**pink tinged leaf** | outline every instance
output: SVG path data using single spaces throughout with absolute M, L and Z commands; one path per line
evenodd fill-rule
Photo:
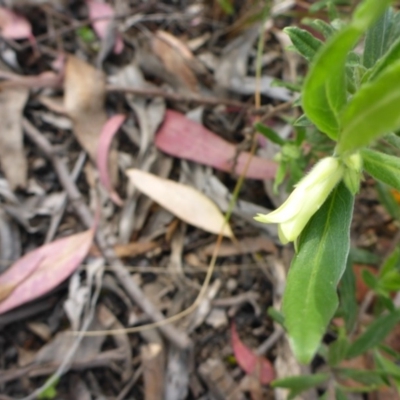
M 96 33 L 99 37 L 101 39 L 105 38 L 107 34 L 107 30 L 109 29 L 109 25 L 113 19 L 115 14 L 113 8 L 109 4 L 102 2 L 94 0 L 87 0 L 86 3 L 88 8 L 89 18 L 92 20 L 94 20 L 92 24 L 94 29 Z M 120 54 L 123 50 L 124 46 L 122 38 L 120 34 L 117 34 L 116 39 L 114 46 L 114 54 Z
M 111 144 L 114 136 L 124 121 L 127 116 L 119 114 L 110 118 L 104 125 L 101 132 L 99 141 L 98 145 L 97 158 L 97 167 L 99 171 L 100 181 L 109 193 L 110 197 L 115 204 L 122 206 L 123 202 L 119 196 L 116 192 L 112 187 L 108 166 L 109 154 Z
M 33 39 L 32 31 L 30 23 L 23 17 L 14 13 L 6 8 L 0 7 L 0 24 L 1 34 L 4 38 L 11 39 Z
M 272 365 L 269 360 L 256 354 L 250 349 L 242 343 L 237 333 L 234 321 L 231 325 L 231 340 L 232 346 L 236 360 L 240 367 L 248 374 L 256 377 L 260 382 L 260 383 L 265 385 L 271 382 L 275 377 L 275 372 Z
M 168 110 L 164 121 L 157 134 L 155 143 L 158 148 L 166 153 L 176 157 L 190 160 L 228 172 L 234 171 L 236 175 L 240 175 L 244 170 L 250 153 L 242 151 L 236 159 L 236 147 L 232 144 L 224 140 L 200 124 L 190 120 L 183 115 L 174 111 Z M 253 156 L 246 174 L 246 178 L 263 180 L 274 178 L 278 166 L 275 162 L 255 156 Z
M 91 246 L 94 235 L 94 228 L 86 231 L 54 241 L 39 248 L 27 254 L 11 266 L 6 273 L 20 277 L 19 282 L 15 288 L 0 304 L 0 314 L 15 308 L 31 301 L 49 292 L 70 276 L 79 266 L 85 258 Z M 5 278 L 2 274 L 0 282 L 0 288 L 3 281 L 6 283 L 11 281 L 9 276 Z M 17 282 L 18 278 L 13 278 L 13 283 Z

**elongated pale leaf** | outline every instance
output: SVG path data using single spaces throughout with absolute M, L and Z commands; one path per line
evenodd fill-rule
M 345 108 L 341 117 L 342 130 L 339 141 L 338 148 L 338 152 L 351 151 L 369 144 L 378 137 L 400 127 L 400 114 L 398 111 L 400 107 L 400 92 L 396 83 L 400 81 L 400 61 L 398 61 L 387 68 L 373 81 L 362 86 Z
M 100 135 L 97 153 L 97 166 L 99 173 L 100 180 L 109 193 L 110 197 L 115 204 L 121 206 L 123 203 L 117 192 L 113 189 L 109 173 L 109 166 L 108 164 L 110 147 L 114 136 L 124 121 L 127 116 L 119 114 L 112 117 L 107 121 L 103 127 Z
M 346 86 L 344 72 L 344 68 L 348 53 L 354 46 L 368 27 L 381 15 L 390 3 L 390 0 L 379 1 L 375 0 L 366 0 L 355 11 L 352 22 L 347 27 L 337 34 L 330 38 L 326 44 L 316 56 L 315 61 L 310 70 L 304 83 L 302 101 L 303 108 L 307 116 L 321 131 L 326 133 L 330 137 L 334 139 L 338 138 L 339 126 L 338 116 L 346 101 Z
M 232 144 L 224 140 L 201 125 L 188 119 L 184 115 L 174 111 L 168 110 L 165 115 L 165 119 L 157 134 L 155 143 L 158 148 L 166 153 L 179 158 L 187 159 L 228 172 L 233 172 L 238 175 L 243 172 L 249 156 L 249 152 L 241 152 L 237 158 L 236 147 Z M 266 180 L 274 178 L 277 170 L 277 164 L 273 161 L 254 156 L 251 160 L 249 167 L 246 173 L 247 178 Z
M 390 33 L 391 27 L 393 20 L 393 12 L 391 9 L 387 9 L 382 15 L 375 23 L 367 32 L 363 56 L 363 63 L 366 68 L 370 68 L 374 66 L 378 59 L 386 52 L 387 48 L 388 38 Z
M 25 255 L 11 266 L 7 272 L 0 276 L 0 289 L 3 299 L 0 303 L 0 314 L 33 300 L 45 294 L 53 289 L 73 273 L 85 258 L 91 246 L 95 230 L 91 229 L 84 232 L 60 239 L 39 248 Z
M 150 173 L 135 169 L 130 169 L 125 172 L 131 181 L 137 188 L 166 209 L 184 221 L 214 234 L 219 234 L 223 225 L 224 217 L 215 204 L 208 198 L 200 192 L 192 187 L 181 184 L 171 180 L 160 178 Z M 225 225 L 223 232 L 225 236 L 232 237 L 232 232 L 229 226 Z
M 27 180 L 27 160 L 24 152 L 22 123 L 23 111 L 30 92 L 26 88 L 7 89 L 0 92 L 0 119 L 2 122 L 0 125 L 0 163 L 10 186 L 13 190 L 18 187 L 22 188 L 26 186 Z
M 387 184 L 400 191 L 400 158 L 379 152 L 373 150 L 367 149 L 363 149 L 361 153 L 363 160 L 365 170 L 372 176 L 376 179 L 381 181 Z
M 368 350 L 373 348 L 381 343 L 400 320 L 400 310 L 398 310 L 389 314 L 383 315 L 376 319 L 369 325 L 367 329 L 349 348 L 347 354 L 346 358 L 351 358 L 356 357 L 362 354 Z
M 350 245 L 349 231 L 353 206 L 353 198 L 342 182 L 332 193 L 325 203 L 312 218 L 300 237 L 299 250 L 292 262 L 283 301 L 283 311 L 285 319 L 285 325 L 288 331 L 291 344 L 296 357 L 301 362 L 306 364 L 310 362 L 317 350 L 326 328 L 338 306 L 337 285 L 345 269 Z
M 269 384 L 273 380 L 275 376 L 275 372 L 273 367 L 270 361 L 263 357 L 258 355 L 249 348 L 241 341 L 237 332 L 236 327 L 234 323 L 232 323 L 231 328 L 231 336 L 232 346 L 237 362 L 242 369 L 248 374 L 254 376 L 263 384 Z

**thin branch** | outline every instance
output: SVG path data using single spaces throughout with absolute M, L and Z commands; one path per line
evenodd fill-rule
M 237 101 L 228 99 L 212 97 L 206 97 L 194 94 L 182 94 L 178 93 L 168 92 L 164 90 L 156 89 L 147 89 L 114 85 L 107 85 L 107 92 L 115 92 L 135 94 L 140 96 L 157 97 L 162 97 L 170 100 L 179 102 L 180 101 L 197 103 L 198 104 L 210 105 L 215 106 L 220 105 L 224 105 L 241 109 L 249 109 L 254 107 L 252 105 Z

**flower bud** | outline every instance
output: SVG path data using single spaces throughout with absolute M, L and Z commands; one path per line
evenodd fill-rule
M 359 191 L 362 169 L 362 159 L 360 153 L 355 153 L 351 155 L 343 158 L 342 160 L 345 166 L 345 168 L 343 180 L 350 192 L 354 195 Z
M 327 157 L 318 162 L 313 168 L 308 175 L 303 178 L 297 185 L 283 205 L 276 210 L 266 215 L 258 214 L 255 218 L 257 221 L 267 223 L 279 223 L 278 231 L 280 240 L 284 244 L 296 240 L 310 219 L 325 201 L 333 189 L 343 177 L 345 167 L 337 158 L 331 157 Z

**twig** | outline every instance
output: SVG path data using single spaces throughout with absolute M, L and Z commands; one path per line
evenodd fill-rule
M 64 189 L 68 194 L 72 205 L 84 224 L 88 227 L 92 227 L 94 220 L 89 208 L 84 201 L 77 187 L 71 178 L 65 163 L 56 155 L 52 146 L 44 136 L 25 118 L 23 120 L 23 128 L 28 136 L 45 154 L 51 161 L 59 179 Z M 149 301 L 140 288 L 131 277 L 129 273 L 115 253 L 112 247 L 107 243 L 106 239 L 101 230 L 97 230 L 96 235 L 96 240 L 100 249 L 120 284 L 126 291 L 129 296 L 134 300 L 150 319 L 151 318 L 154 322 L 164 321 L 164 315 Z M 179 348 L 184 349 L 191 347 L 191 340 L 186 334 L 172 325 L 162 325 L 159 328 L 166 338 Z
M 237 101 L 228 99 L 211 97 L 206 97 L 194 94 L 182 94 L 178 93 L 168 92 L 164 90 L 154 89 L 147 89 L 114 85 L 107 85 L 106 89 L 109 92 L 114 92 L 127 93 L 134 94 L 142 96 L 155 97 L 159 96 L 170 100 L 175 101 L 193 102 L 198 104 L 211 105 L 215 106 L 220 105 L 224 105 L 232 107 L 236 107 L 242 109 L 248 109 L 253 107 L 252 105 Z

